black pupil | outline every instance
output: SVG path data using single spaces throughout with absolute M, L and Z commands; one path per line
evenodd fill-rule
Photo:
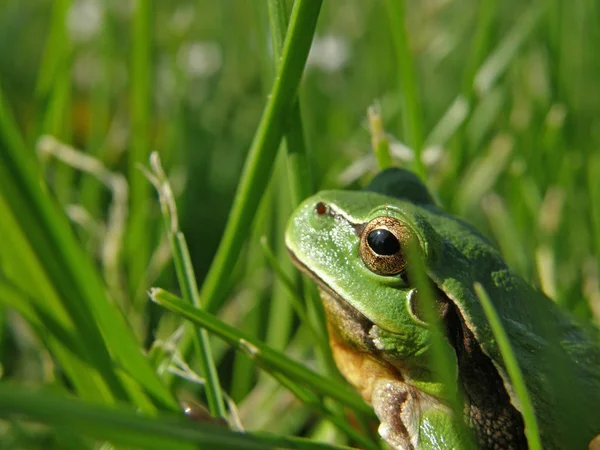
M 385 229 L 375 229 L 368 234 L 367 241 L 371 249 L 377 254 L 383 256 L 390 256 L 399 252 L 400 248 L 400 244 L 397 238 L 389 231 Z

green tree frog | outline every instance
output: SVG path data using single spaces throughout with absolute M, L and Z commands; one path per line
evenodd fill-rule
M 465 222 L 446 213 L 437 207 L 427 189 L 415 174 L 401 169 L 389 169 L 379 174 L 364 191 L 323 191 L 304 201 L 291 217 L 286 233 L 286 244 L 296 265 L 313 279 L 319 287 L 327 319 L 330 344 L 337 365 L 344 376 L 372 406 L 380 421 L 379 434 L 395 449 L 438 449 L 465 448 L 469 439 L 480 449 L 528 449 L 520 401 L 515 393 L 497 344 L 474 288 L 474 283 L 480 283 L 491 298 L 518 362 L 535 412 L 543 447 L 549 449 L 585 449 L 600 431 L 600 346 L 596 331 L 577 322 L 553 302 L 516 275 L 504 262 L 499 252 L 486 238 Z M 432 368 L 431 326 L 423 312 L 423 301 L 410 279 L 405 250 L 410 239 L 416 240 L 425 271 L 435 294 L 435 309 L 443 328 L 443 341 L 453 361 L 444 379 L 453 379 L 462 407 L 458 414 L 450 408 L 442 382 Z

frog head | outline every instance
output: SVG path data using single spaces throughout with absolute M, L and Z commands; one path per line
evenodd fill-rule
M 316 281 L 323 294 L 329 321 L 345 340 L 363 351 L 382 352 L 391 358 L 395 355 L 403 360 L 404 365 L 410 364 L 413 376 L 423 375 L 428 364 L 426 359 L 430 346 L 431 327 L 423 318 L 419 295 L 408 279 L 406 248 L 410 239 L 416 241 L 427 267 L 434 267 L 439 255 L 440 238 L 432 225 L 419 213 L 421 209 L 433 204 L 429 193 L 413 174 L 403 171 L 404 177 L 398 182 L 397 171 L 392 178 L 393 183 L 385 182 L 385 173 L 376 179 L 370 191 L 323 191 L 303 202 L 290 222 L 286 236 L 286 242 L 293 259 L 299 267 Z

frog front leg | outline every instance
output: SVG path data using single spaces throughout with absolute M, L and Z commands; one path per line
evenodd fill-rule
M 451 449 L 468 448 L 468 441 L 461 433 L 455 418 L 449 409 L 416 389 L 399 380 L 383 378 L 377 380 L 373 387 L 371 400 L 376 414 L 380 420 L 379 433 L 393 448 L 400 450 Z
M 418 423 L 413 420 L 416 412 L 418 413 L 418 401 L 414 392 L 411 391 L 406 384 L 397 380 L 389 379 L 379 379 L 374 383 L 371 400 L 374 410 L 380 421 L 380 425 L 378 429 L 380 436 L 392 446 L 396 449 L 410 450 L 414 450 L 418 441 Z

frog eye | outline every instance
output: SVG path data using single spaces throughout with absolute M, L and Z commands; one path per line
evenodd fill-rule
M 362 231 L 360 245 L 360 255 L 363 262 L 368 269 L 377 274 L 387 276 L 396 275 L 402 273 L 406 267 L 405 258 L 402 249 L 403 245 L 410 237 L 410 233 L 407 227 L 399 221 L 390 217 L 383 216 L 375 219 L 368 223 Z

